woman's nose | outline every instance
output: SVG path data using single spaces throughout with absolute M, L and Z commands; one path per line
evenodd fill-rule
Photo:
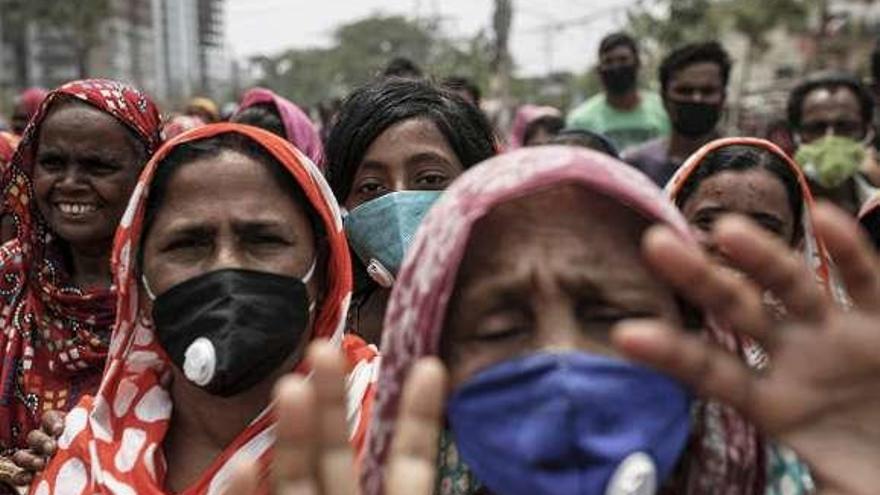
M 243 252 L 232 242 L 221 242 L 217 248 L 210 271 L 225 269 L 237 269 L 246 268 L 246 260 Z

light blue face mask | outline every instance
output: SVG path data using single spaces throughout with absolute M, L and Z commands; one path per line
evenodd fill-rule
M 388 194 L 361 204 L 350 212 L 344 219 L 344 227 L 349 244 L 366 267 L 368 274 L 378 283 L 384 287 L 390 287 L 401 266 L 403 258 L 412 241 L 417 229 L 427 212 L 440 196 L 443 191 L 402 191 Z

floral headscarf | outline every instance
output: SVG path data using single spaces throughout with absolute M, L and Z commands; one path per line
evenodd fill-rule
M 153 102 L 138 90 L 118 82 L 105 80 L 84 80 L 65 84 L 48 95 L 28 126 L 12 160 L 3 170 L 4 214 L 12 214 L 16 225 L 17 238 L 0 247 L 0 345 L 5 354 L 0 369 L 0 445 L 5 452 L 24 446 L 27 433 L 35 428 L 43 412 L 54 409 L 69 410 L 83 393 L 95 393 L 105 361 L 109 336 L 115 313 L 115 294 L 113 290 L 83 290 L 71 284 L 57 249 L 57 241 L 43 220 L 36 206 L 31 180 L 41 125 L 52 107 L 66 99 L 82 102 L 110 115 L 133 132 L 151 155 L 159 143 L 159 115 Z
M 343 327 L 351 293 L 351 270 L 348 248 L 343 231 L 339 208 L 329 187 L 314 164 L 285 140 L 261 129 L 237 124 L 213 124 L 194 129 L 170 141 L 156 153 L 142 174 L 116 235 L 112 259 L 116 284 L 119 292 L 116 321 L 106 369 L 97 396 L 84 398 L 67 416 L 64 433 L 58 441 L 58 452 L 35 485 L 36 493 L 163 494 L 166 469 L 161 445 L 169 427 L 173 403 L 161 379 L 172 367 L 157 341 L 149 314 L 140 305 L 137 265 L 137 251 L 141 241 L 146 203 L 157 168 L 174 149 L 184 144 L 228 133 L 237 133 L 253 141 L 274 157 L 297 182 L 326 232 L 329 254 L 325 273 L 326 289 L 316 317 L 311 338 L 324 338 L 341 345 L 350 356 L 357 353 L 348 340 L 343 343 Z M 183 494 L 220 494 L 235 465 L 243 459 L 258 459 L 266 465 L 274 439 L 274 416 L 268 408 L 241 433 Z M 366 387 L 349 379 L 350 401 L 357 404 L 350 413 L 356 417 L 367 393 Z
M 248 108 L 258 104 L 272 104 L 277 110 L 283 123 L 287 139 L 313 161 L 322 171 L 324 167 L 324 155 L 323 146 L 317 129 L 311 120 L 297 105 L 265 88 L 253 88 L 245 93 L 236 114 L 240 113 Z
M 573 183 L 606 196 L 650 219 L 666 224 L 689 242 L 694 243 L 685 220 L 648 178 L 621 162 L 600 153 L 575 147 L 544 146 L 515 151 L 489 160 L 466 172 L 447 190 L 423 222 L 407 255 L 391 296 L 385 322 L 382 346 L 383 354 L 362 479 L 366 495 L 381 494 L 383 464 L 387 459 L 404 379 L 417 358 L 438 354 L 447 306 L 456 283 L 457 273 L 474 224 L 497 205 L 558 185 Z M 763 492 L 764 470 L 762 441 L 756 430 L 731 408 L 709 401 L 695 407 L 692 437 L 679 474 L 673 481 L 674 493 L 738 495 Z M 742 353 L 743 347 L 738 336 L 722 331 L 707 317 L 706 335 L 731 352 Z

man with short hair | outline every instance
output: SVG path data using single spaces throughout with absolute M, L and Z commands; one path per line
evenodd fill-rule
M 787 113 L 790 126 L 794 132 L 798 148 L 794 158 L 807 174 L 814 196 L 826 198 L 854 215 L 858 213 L 860 207 L 877 192 L 876 187 L 880 182 L 870 148 L 873 137 L 874 100 L 868 89 L 856 78 L 846 73 L 838 72 L 823 72 L 812 75 L 795 87 L 789 97 Z
M 637 78 L 640 62 L 637 44 L 632 37 L 624 33 L 614 33 L 604 38 L 600 43 L 598 71 L 605 91 L 591 98 L 571 112 L 567 120 L 567 128 L 583 129 L 602 134 L 611 139 L 619 149 L 640 144 L 653 138 L 667 134 L 669 130 L 669 122 L 659 97 L 656 93 L 637 89 Z
M 659 186 L 663 187 L 688 157 L 706 143 L 718 137 L 717 125 L 721 117 L 726 99 L 726 90 L 732 63 L 727 53 L 718 42 L 702 42 L 685 45 L 671 52 L 663 61 L 659 69 L 662 102 L 671 121 L 672 131 L 668 137 L 661 137 L 625 151 L 623 159 L 646 174 Z

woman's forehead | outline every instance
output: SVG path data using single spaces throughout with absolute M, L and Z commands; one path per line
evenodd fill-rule
M 493 225 L 497 228 L 512 227 L 516 229 L 547 226 L 557 224 L 570 225 L 573 229 L 584 228 L 591 231 L 630 233 L 637 227 L 640 232 L 648 222 L 643 216 L 624 203 L 622 199 L 616 199 L 606 194 L 592 190 L 579 184 L 558 184 L 533 193 L 498 204 L 489 211 L 485 217 L 478 221 L 476 231 L 482 226 Z
M 612 247 L 616 252 L 614 258 L 619 261 L 621 256 L 638 257 L 641 235 L 650 222 L 632 209 L 617 200 L 577 185 L 560 185 L 497 205 L 474 225 L 463 262 L 463 268 L 468 272 L 468 265 L 477 266 L 507 261 L 512 257 L 535 255 L 551 256 L 555 254 L 605 251 Z M 474 264 L 473 259 L 481 260 Z

